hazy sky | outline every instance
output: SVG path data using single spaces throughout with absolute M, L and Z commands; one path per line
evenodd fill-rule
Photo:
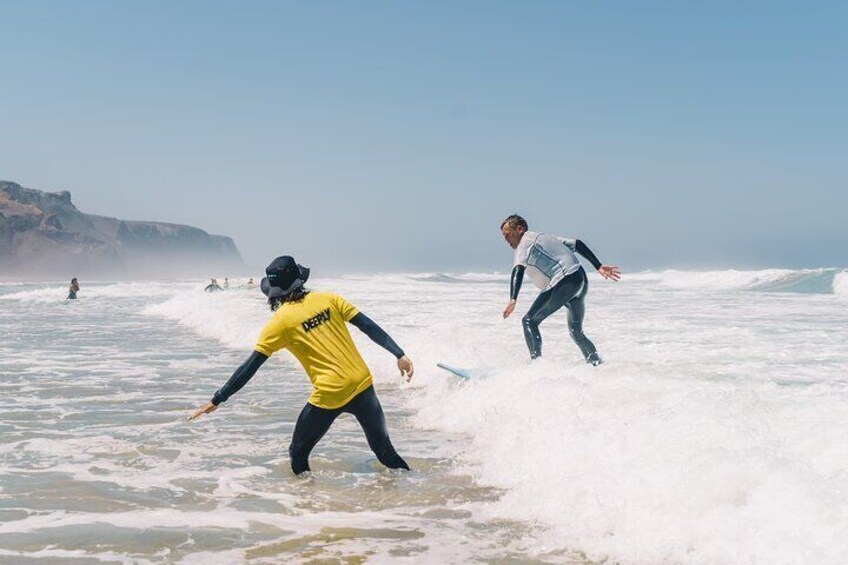
M 178 2 L 0 1 L 0 178 L 48 191 L 70 190 L 80 210 L 123 218 L 183 223 L 233 237 L 248 263 L 262 267 L 275 255 L 289 253 L 318 271 L 413 270 L 509 270 L 511 254 L 497 231 L 502 216 L 516 211 L 525 215 L 534 229 L 583 238 L 603 261 L 628 267 L 848 266 L 848 4 L 841 2 L 470 2 Z

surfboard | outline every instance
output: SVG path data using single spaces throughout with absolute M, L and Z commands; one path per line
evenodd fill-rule
M 437 363 L 437 367 L 442 369 L 464 380 L 471 380 L 472 376 L 471 372 L 467 370 L 454 367 L 441 363 Z

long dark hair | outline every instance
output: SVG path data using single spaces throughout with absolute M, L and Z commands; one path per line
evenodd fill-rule
M 283 303 L 295 303 L 300 301 L 311 291 L 307 289 L 301 286 L 301 287 L 282 297 L 278 297 L 268 298 L 267 303 L 272 311 L 276 311 Z

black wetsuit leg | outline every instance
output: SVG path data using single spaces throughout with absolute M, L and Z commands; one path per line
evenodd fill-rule
M 562 305 L 556 306 L 551 304 L 554 288 L 539 294 L 528 311 L 522 319 L 522 324 L 526 343 L 529 350 L 531 359 L 534 359 L 541 356 L 542 339 L 539 330 L 539 324 L 547 317 L 558 309 Z
M 350 402 L 341 409 L 355 416 L 365 433 L 369 446 L 382 464 L 389 468 L 411 470 L 405 461 L 395 450 L 390 440 L 383 410 L 373 386 L 371 386 L 359 394 Z
M 577 344 L 587 361 L 592 361 L 592 356 L 597 357 L 595 347 L 582 331 L 582 323 L 585 310 L 584 298 L 588 290 L 588 282 L 585 272 L 582 268 L 577 271 L 565 277 L 553 288 L 543 292 L 538 296 L 522 320 L 525 338 L 532 360 L 541 356 L 542 339 L 539 330 L 539 324 L 562 307 L 567 307 L 569 313 L 568 318 L 569 328 L 572 338 Z
M 568 323 L 570 335 L 581 351 L 586 361 L 597 365 L 600 361 L 594 344 L 583 332 L 582 324 L 585 312 L 585 297 L 588 291 L 588 279 L 581 268 L 583 283 L 582 289 L 576 296 L 566 303 L 566 307 L 568 311 Z
M 317 407 L 307 403 L 302 410 L 297 420 L 289 450 L 292 472 L 297 475 L 310 470 L 308 459 L 311 452 L 320 439 L 324 436 L 338 415 L 342 413 L 342 409 L 331 410 Z

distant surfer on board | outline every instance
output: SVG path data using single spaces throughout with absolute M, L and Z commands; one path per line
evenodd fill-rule
M 401 374 L 409 381 L 414 373 L 413 363 L 385 331 L 341 297 L 332 293 L 311 291 L 303 287 L 309 276 L 309 269 L 297 264 L 291 256 L 280 256 L 266 268 L 266 277 L 261 280 L 260 286 L 274 315 L 266 324 L 251 355 L 233 374 L 226 384 L 215 393 L 210 402 L 199 408 L 189 417 L 190 421 L 212 412 L 247 383 L 263 363 L 276 351 L 286 348 L 300 361 L 313 385 L 313 391 L 297 420 L 289 449 L 292 470 L 296 475 L 310 470 L 308 458 L 312 450 L 338 416 L 344 413 L 353 414 L 363 429 L 370 448 L 385 467 L 409 470 L 409 466 L 396 452 L 390 440 L 383 411 L 373 387 L 371 374 L 348 332 L 346 322 L 356 326 L 375 342 L 394 355 Z
M 532 359 L 541 357 L 542 340 L 538 325 L 548 317 L 564 306 L 568 312 L 568 325 L 571 337 L 580 349 L 587 362 L 596 366 L 603 363 L 594 345 L 584 333 L 582 326 L 585 310 L 584 300 L 588 290 L 587 276 L 575 253 L 582 255 L 596 268 L 603 278 L 615 281 L 620 279 L 619 267 L 601 263 L 584 242 L 578 239 L 569 239 L 549 234 L 529 231 L 527 221 L 516 213 L 506 218 L 501 225 L 501 232 L 506 241 L 515 251 L 510 287 L 510 299 L 503 312 L 503 317 L 508 318 L 514 310 L 525 273 L 534 281 L 541 291 L 522 320 L 524 335 Z

